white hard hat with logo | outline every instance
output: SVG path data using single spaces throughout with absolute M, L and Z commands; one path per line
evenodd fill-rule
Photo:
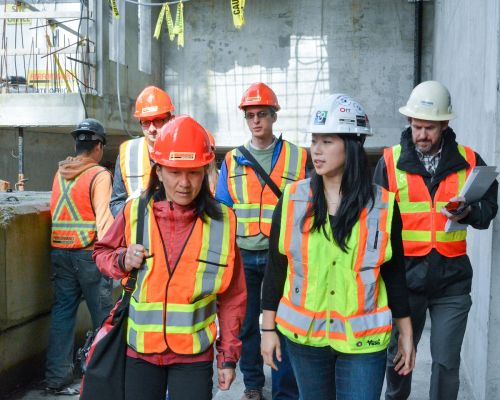
M 310 121 L 308 131 L 314 134 L 326 134 L 367 135 L 372 135 L 373 133 L 370 127 L 369 121 L 362 105 L 353 99 L 349 95 L 343 94 L 332 94 L 314 108 Z
M 456 117 L 452 110 L 450 93 L 446 87 L 437 81 L 425 81 L 416 86 L 411 93 L 406 105 L 398 109 L 400 113 L 408 117 L 424 120 L 435 121 L 448 121 Z

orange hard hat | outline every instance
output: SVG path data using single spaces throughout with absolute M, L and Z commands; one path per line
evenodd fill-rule
M 134 114 L 135 117 L 140 119 L 158 116 L 174 111 L 174 106 L 169 95 L 166 92 L 159 88 L 154 86 L 148 86 L 140 93 L 136 100 L 136 110 Z
M 215 140 L 213 136 L 209 130 L 206 130 L 206 132 L 208 136 L 210 144 L 211 147 L 214 152 L 215 149 Z
M 273 107 L 276 111 L 280 110 L 280 106 L 277 99 L 276 95 L 270 87 L 263 83 L 259 82 L 260 83 L 254 83 L 247 89 L 243 95 L 239 108 L 244 110 L 244 107 L 253 106 L 258 106 L 260 105 Z
M 188 115 L 181 115 L 171 118 L 161 129 L 159 135 L 155 141 L 151 157 L 157 164 L 169 167 L 180 168 L 197 168 L 208 164 L 216 157 L 210 146 L 209 138 L 206 131 L 198 122 Z

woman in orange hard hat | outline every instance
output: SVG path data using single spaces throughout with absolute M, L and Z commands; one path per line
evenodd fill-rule
M 210 399 L 212 395 L 214 344 L 216 337 L 218 380 L 220 390 L 228 390 L 235 377 L 235 367 L 240 355 L 241 343 L 238 337 L 246 306 L 246 292 L 241 260 L 236 244 L 236 217 L 231 209 L 215 200 L 210 192 L 207 166 L 215 158 L 206 130 L 190 116 L 178 116 L 169 121 L 161 130 L 155 142 L 151 157 L 154 162 L 148 187 L 141 196 L 128 202 L 104 238 L 96 244 L 94 254 L 98 266 L 103 273 L 117 279 L 126 278 L 134 268 L 138 270 L 137 282 L 131 296 L 127 326 L 127 346 L 125 399 L 164 400 L 167 388 L 170 400 Z M 135 234 L 140 218 L 144 218 L 144 238 L 142 244 L 136 243 Z M 148 202 L 144 217 L 137 213 L 140 200 Z

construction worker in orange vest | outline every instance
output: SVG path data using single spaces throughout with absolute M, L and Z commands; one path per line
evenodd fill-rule
M 136 100 L 134 116 L 139 120 L 144 137 L 129 140 L 121 144 L 119 154 L 116 160 L 113 187 L 110 206 L 112 214 L 116 217 L 128 198 L 139 195 L 148 184 L 151 170 L 150 153 L 160 129 L 171 118 L 174 107 L 169 95 L 160 88 L 153 86 L 147 86 L 139 95 Z
M 390 340 L 393 319 L 403 333 L 399 345 L 398 373 L 408 374 L 414 366 L 415 357 L 405 280 L 401 230 L 401 217 L 392 193 L 372 183 L 367 157 L 363 144 L 367 136 L 373 134 L 363 106 L 346 94 L 332 94 L 313 109 L 308 131 L 312 133 L 311 156 L 315 171 L 310 179 L 301 180 L 286 187 L 273 215 L 269 249 L 269 262 L 263 283 L 262 354 L 267 365 L 276 368 L 274 357 L 283 352 L 277 332 L 283 333 L 299 388 L 301 400 L 380 400 L 386 364 L 386 350 Z
M 427 309 L 431 318 L 431 338 L 432 370 L 429 394 L 430 400 L 450 400 L 458 398 L 460 353 L 471 303 L 472 266 L 466 251 L 467 226 L 486 230 L 497 212 L 497 200 L 498 182 L 494 182 L 479 201 L 469 204 L 459 194 L 469 174 L 474 167 L 486 165 L 481 157 L 469 147 L 457 143 L 455 134 L 448 124 L 454 117 L 449 90 L 438 81 L 427 81 L 415 86 L 406 105 L 400 108 L 399 112 L 407 117 L 410 125 L 402 134 L 400 144 L 386 149 L 377 166 L 374 177 L 375 182 L 395 193 L 402 217 L 402 233 L 408 289 L 415 344 L 417 346 L 425 324 Z M 398 339 L 398 331 L 394 329 L 388 356 L 386 399 L 408 399 L 411 391 L 411 375 L 401 376 L 395 373 L 393 365 Z M 447 221 L 461 222 L 462 227 L 455 231 L 446 232 Z
M 111 288 L 113 280 L 101 274 L 92 258 L 92 251 L 96 240 L 104 235 L 113 222 L 109 206 L 112 184 L 111 172 L 98 164 L 102 159 L 106 136 L 104 128 L 100 122 L 91 118 L 83 120 L 71 134 L 75 140 L 76 157 L 70 157 L 59 163 L 59 168 L 54 178 L 50 206 L 52 219 L 51 252 L 55 301 L 52 310 L 45 376 L 48 393 L 68 395 L 79 394 L 71 385 L 73 381 L 73 352 L 75 321 L 78 308 L 82 295 L 85 300 L 91 316 L 94 329 L 98 327 L 108 314 L 112 306 Z
M 129 306 L 126 341 L 128 346 L 125 370 L 125 400 L 164 400 L 166 391 L 173 400 L 207 400 L 212 398 L 212 386 L 214 347 L 218 350 L 217 361 L 218 388 L 227 391 L 235 378 L 235 370 L 241 349 L 241 342 L 238 337 L 246 306 L 246 292 L 241 259 L 236 244 L 236 218 L 232 209 L 216 201 L 210 191 L 207 166 L 214 158 L 205 129 L 191 117 L 183 115 L 172 118 L 162 129 L 151 153 L 154 163 L 149 184 L 142 196 L 128 201 L 105 237 L 96 244 L 94 256 L 101 271 L 116 279 L 126 278 L 134 268 L 139 270 Z M 142 243 L 136 243 L 136 233 L 142 216 L 144 237 Z M 142 201 L 147 204 L 145 215 L 137 215 Z
M 243 374 L 245 389 L 242 399 L 262 399 L 262 390 L 265 380 L 263 369 L 263 361 L 260 351 L 259 317 L 261 310 L 261 291 L 264 272 L 267 262 L 268 238 L 270 231 L 272 214 L 283 189 L 288 184 L 304 178 L 306 173 L 307 152 L 280 137 L 274 136 L 273 125 L 277 120 L 277 113 L 280 108 L 276 95 L 270 87 L 263 83 L 254 83 L 245 92 L 239 105 L 251 134 L 251 141 L 227 153 L 222 165 L 215 196 L 220 201 L 234 209 L 238 220 L 238 245 L 241 250 L 248 293 L 247 311 L 240 338 L 244 344 L 239 368 Z M 274 400 L 298 398 L 298 391 L 291 367 L 285 352 L 284 357 L 277 370 L 272 370 L 272 388 Z

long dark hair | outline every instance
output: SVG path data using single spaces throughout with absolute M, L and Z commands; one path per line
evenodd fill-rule
M 205 222 L 205 215 L 213 219 L 218 220 L 222 220 L 222 213 L 220 205 L 214 198 L 211 192 L 207 173 L 205 173 L 200 192 L 193 202 L 196 211 L 196 215 Z M 141 195 L 149 199 L 152 197 L 155 201 L 166 200 L 166 195 L 164 187 L 158 176 L 156 169 L 156 165 L 152 165 L 150 179 L 145 192 Z
M 374 197 L 371 180 L 371 174 L 368 162 L 368 158 L 363 146 L 364 139 L 338 135 L 344 141 L 345 155 L 345 159 L 344 170 L 341 183 L 340 190 L 342 197 L 333 225 L 333 237 L 338 246 L 345 252 L 348 250 L 347 243 L 353 228 L 360 216 L 362 209 L 366 207 L 370 201 L 373 206 Z M 306 218 L 313 217 L 310 232 L 322 230 L 325 236 L 329 239 L 328 234 L 325 227 L 328 222 L 328 207 L 324 192 L 324 185 L 322 177 L 313 172 L 311 179 L 311 185 L 313 197 L 311 206 L 308 209 L 302 223 L 303 230 Z

